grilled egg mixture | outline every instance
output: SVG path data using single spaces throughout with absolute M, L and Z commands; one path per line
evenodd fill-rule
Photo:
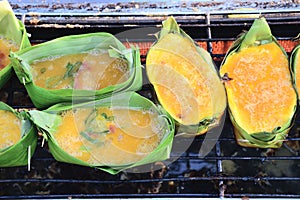
M 94 165 L 125 165 L 134 163 L 145 157 L 156 148 L 161 141 L 164 127 L 166 124 L 159 121 L 158 113 L 148 110 L 121 108 L 116 108 L 100 107 L 95 109 L 89 108 L 64 111 L 61 115 L 62 118 L 61 123 L 54 134 L 54 138 L 62 149 L 71 155 L 79 159 Z
M 15 116 L 12 112 L 3 110 L 0 110 L 0 150 L 11 146 L 17 143 L 21 138 L 21 120 Z
M 51 57 L 35 61 L 30 64 L 33 76 L 33 80 L 36 85 L 48 89 L 70 89 L 97 90 L 113 85 L 124 82 L 129 78 L 129 70 L 128 63 L 125 59 L 110 57 L 108 53 L 109 52 L 93 53 L 84 53 L 65 55 L 57 57 Z
M 9 56 L 10 51 L 17 51 L 19 47 L 11 41 L 5 39 L 0 37 L 0 70 L 2 69 L 10 63 Z

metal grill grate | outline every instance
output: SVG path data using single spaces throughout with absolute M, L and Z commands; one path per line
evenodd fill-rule
M 187 138 L 175 137 L 174 146 L 178 146 L 191 143 L 189 148 L 183 153 L 174 148 L 168 161 L 150 164 L 144 167 L 149 169 L 149 173 L 138 173 L 122 172 L 114 176 L 95 169 L 57 162 L 53 158 L 46 147 L 38 147 L 32 159 L 31 170 L 27 172 L 27 167 L 0 168 L 0 199 L 59 198 L 113 198 L 166 197 L 170 198 L 187 197 L 201 197 L 222 198 L 231 197 L 284 198 L 300 198 L 299 186 L 300 182 L 300 148 L 299 137 L 300 117 L 296 118 L 295 124 L 282 148 L 275 150 L 269 149 L 244 148 L 237 145 L 235 141 L 230 120 L 226 117 L 223 130 L 220 137 L 209 136 L 208 134 L 191 139 Z M 224 12 L 191 14 L 187 13 L 173 13 L 183 29 L 203 47 L 210 52 L 218 67 L 224 56 L 228 47 L 242 30 L 248 30 L 254 18 L 259 13 L 267 18 L 273 33 L 289 54 L 297 42 L 291 40 L 299 33 L 300 15 L 300 10 L 277 11 L 236 12 L 232 14 Z M 40 43 L 64 35 L 103 31 L 115 34 L 136 28 L 159 27 L 166 15 L 118 14 L 103 15 L 79 14 L 38 14 L 26 13 L 17 15 L 25 22 L 27 30 L 31 35 L 31 43 Z M 16 108 L 32 108 L 33 106 L 23 87 L 14 76 L 0 92 L 2 100 Z M 123 40 L 126 44 L 131 43 L 140 45 L 143 63 L 147 51 L 155 38 L 136 37 Z M 205 148 L 205 141 L 212 141 L 216 144 L 205 157 L 199 157 L 199 150 Z M 149 98 L 155 100 L 151 86 L 145 80 L 145 84 L 140 93 Z M 134 168 L 133 172 L 138 172 L 140 168 Z

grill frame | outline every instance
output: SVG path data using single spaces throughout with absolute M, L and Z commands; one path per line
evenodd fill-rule
M 172 163 L 162 177 L 157 177 L 157 171 L 153 170 L 149 173 L 135 175 L 131 174 L 124 178 L 124 172 L 114 176 L 107 175 L 103 172 L 88 168 L 67 164 L 57 163 L 63 166 L 72 170 L 86 170 L 88 176 L 95 175 L 96 178 L 73 178 L 63 175 L 52 178 L 45 175 L 40 177 L 31 175 L 35 170 L 40 174 L 44 169 L 39 169 L 39 165 L 49 168 L 52 164 L 56 163 L 45 147 L 38 147 L 32 162 L 31 171 L 27 172 L 27 167 L 5 168 L 0 168 L 0 190 L 12 187 L 21 187 L 18 194 L 3 194 L 0 199 L 26 199 L 33 198 L 38 199 L 67 198 L 136 198 L 146 197 L 151 198 L 198 198 L 202 197 L 223 198 L 300 198 L 299 191 L 281 193 L 261 191 L 257 193 L 249 192 L 231 192 L 230 187 L 237 187 L 249 184 L 255 186 L 268 187 L 269 184 L 288 181 L 300 184 L 300 174 L 296 176 L 266 176 L 265 174 L 249 175 L 224 174 L 224 161 L 249 163 L 256 161 L 263 164 L 267 162 L 295 162 L 300 168 L 300 161 L 299 150 L 294 151 L 286 143 L 291 142 L 299 144 L 300 139 L 299 132 L 300 118 L 296 118 L 295 124 L 283 147 L 292 152 L 292 156 L 263 155 L 264 150 L 244 148 L 236 146 L 238 151 L 245 152 L 246 156 L 228 155 L 223 155 L 226 147 L 234 145 L 235 141 L 230 121 L 227 114 L 225 121 L 225 126 L 220 138 L 210 138 L 208 139 L 217 142 L 210 154 L 204 157 L 199 157 L 196 150 L 203 141 L 207 140 L 206 135 L 196 137 L 191 146 L 178 160 L 179 165 L 185 165 L 185 171 L 180 174 L 176 172 L 172 173 L 172 169 L 177 163 Z M 297 44 L 291 39 L 296 36 L 295 30 L 279 32 L 280 27 L 296 27 L 300 25 L 300 10 L 290 10 L 247 11 L 192 13 L 173 13 L 135 14 L 117 13 L 103 14 L 57 13 L 53 14 L 47 13 L 16 13 L 16 16 L 22 20 L 31 36 L 31 43 L 40 43 L 63 35 L 84 33 L 98 31 L 106 31 L 114 34 L 121 30 L 129 30 L 135 28 L 160 27 L 161 21 L 172 14 L 184 30 L 213 56 L 218 68 L 225 54 L 215 50 L 216 44 L 221 41 L 230 43 L 235 40 L 236 32 L 240 33 L 242 29 L 248 30 L 253 21 L 253 17 L 259 15 L 266 17 L 276 38 L 282 43 Z M 26 95 L 25 87 L 18 83 L 17 77 L 13 77 L 2 90 L 7 93 L 6 103 L 17 109 L 34 108 Z M 43 190 L 33 193 L 24 191 L 28 185 L 32 185 L 36 188 L 43 188 L 50 184 L 53 187 L 71 187 L 77 184 L 95 185 L 100 188 L 100 192 L 66 192 L 62 191 L 54 193 Z M 128 193 L 124 190 L 101 193 L 101 188 L 113 188 L 117 184 L 137 186 L 136 192 Z M 142 46 L 144 42 L 152 43 L 153 39 L 145 40 L 127 40 L 127 42 L 139 45 L 143 49 L 142 61 L 144 61 L 148 46 Z M 150 98 L 155 96 L 147 81 L 140 93 Z M 23 104 L 16 103 L 16 92 L 23 94 L 29 103 Z M 236 31 L 222 36 L 218 31 L 220 27 L 234 29 Z M 204 163 L 213 163 L 213 170 L 205 169 L 198 167 Z M 208 191 L 192 188 L 193 183 L 202 186 L 208 185 Z M 3 176 L 4 173 L 11 173 L 18 170 L 18 175 Z M 228 18 L 233 14 L 244 16 L 241 18 Z M 176 152 L 172 152 L 170 160 L 179 156 Z M 202 31 L 197 37 L 193 34 L 195 29 Z M 156 185 L 160 186 L 158 192 L 150 190 Z M 183 138 L 177 142 L 191 142 L 190 139 Z M 289 54 L 292 50 L 289 46 L 284 47 Z M 137 189 L 147 186 L 151 188 L 147 190 Z M 39 36 L 39 32 L 48 34 Z M 149 169 L 153 169 L 153 165 L 149 165 Z M 257 155 L 251 155 L 254 151 Z M 169 187 L 173 188 L 168 192 Z

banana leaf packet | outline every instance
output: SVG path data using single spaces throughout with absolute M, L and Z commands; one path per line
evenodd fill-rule
M 26 111 L 22 111 L 18 112 L 6 104 L 2 102 L 0 102 L 0 110 L 3 111 L 7 111 L 10 113 L 14 114 L 17 118 L 21 120 L 21 125 L 20 140 L 14 144 L 11 145 L 4 148 L 0 149 L 0 167 L 5 167 L 24 166 L 30 163 L 30 159 L 34 153 L 35 149 L 37 145 L 37 133 L 35 128 L 29 119 L 28 113 Z M 5 122 L 1 124 L 3 125 L 5 123 L 12 123 L 10 122 Z M 6 133 L 1 132 L 0 134 L 4 134 Z
M 237 143 L 242 146 L 248 147 L 267 148 L 277 148 L 281 147 L 289 131 L 293 125 L 297 108 L 297 96 L 292 79 L 291 72 L 288 61 L 288 57 L 284 49 L 279 44 L 276 39 L 272 34 L 266 19 L 262 18 L 255 19 L 249 31 L 241 34 L 229 49 L 220 67 L 220 75 L 223 77 L 228 99 L 230 119 L 234 127 L 234 131 Z M 273 106 L 278 100 L 280 106 Z M 265 101 L 271 98 L 276 100 Z M 246 86 L 240 90 L 241 85 Z M 260 86 L 265 88 L 257 90 Z M 274 74 L 270 73 L 269 71 L 276 73 Z M 252 120 L 249 120 L 250 116 Z
M 119 40 L 109 33 L 100 32 L 98 33 L 93 33 L 61 37 L 47 42 L 36 45 L 16 53 L 11 53 L 11 59 L 16 73 L 21 83 L 24 84 L 27 91 L 33 103 L 37 108 L 44 109 L 55 104 L 63 102 L 71 102 L 76 103 L 89 101 L 99 99 L 117 92 L 132 91 L 139 90 L 142 86 L 142 75 L 139 49 L 132 47 L 127 49 Z M 109 55 L 109 58 L 115 58 L 126 62 L 126 66 L 129 74 L 128 77 L 125 81 L 99 89 L 85 89 L 72 87 L 68 88 L 50 89 L 38 86 L 34 81 L 32 67 L 33 63 L 45 59 L 51 59 L 62 56 L 76 55 L 73 57 L 80 57 L 75 54 L 88 53 L 90 56 L 94 52 L 104 52 Z M 56 81 L 62 80 L 66 78 L 73 78 L 82 68 L 81 75 L 85 76 L 89 71 L 84 70 L 82 62 L 67 63 L 65 74 Z M 47 66 L 41 69 L 41 73 L 47 70 Z M 53 81 L 53 79 L 48 78 L 47 81 Z M 95 75 L 91 72 L 90 72 L 89 76 Z M 86 77 L 88 82 L 90 77 Z
M 219 126 L 227 106 L 225 89 L 221 81 L 214 63 L 209 53 L 194 42 L 192 38 L 179 27 L 174 17 L 168 17 L 162 24 L 162 28 L 158 35 L 157 41 L 152 46 L 147 54 L 146 65 L 146 69 L 148 77 L 155 90 L 155 92 L 159 102 L 172 117 L 176 122 L 178 135 L 189 136 L 194 136 L 204 134 L 213 128 Z
M 124 92 L 102 99 L 85 103 L 73 105 L 69 104 L 58 104 L 43 111 L 34 110 L 30 111 L 31 118 L 38 128 L 43 134 L 44 138 L 47 140 L 50 151 L 56 160 L 63 162 L 85 166 L 94 167 L 112 174 L 116 174 L 121 171 L 134 167 L 158 161 L 162 161 L 169 158 L 172 145 L 175 127 L 173 121 L 162 108 L 156 106 L 149 100 L 134 92 Z M 143 131 L 125 132 L 125 125 L 129 120 L 138 123 L 139 118 L 128 118 L 124 118 L 118 125 L 124 127 L 124 134 L 115 137 L 116 140 L 111 139 L 107 146 L 103 147 L 105 140 L 100 139 L 104 137 L 113 137 L 114 132 L 117 128 L 110 124 L 107 130 L 102 131 L 101 127 L 104 125 L 100 122 L 94 123 L 96 118 L 105 118 L 106 122 L 111 124 L 117 121 L 117 115 L 112 115 L 105 113 L 95 115 L 95 112 L 100 109 L 125 109 L 125 113 L 131 110 L 142 110 L 146 112 L 151 110 L 157 117 L 154 122 L 159 124 L 159 131 L 161 135 L 160 140 L 156 147 L 140 157 L 140 153 L 133 153 L 129 150 L 134 144 L 126 143 L 124 138 L 129 136 L 139 137 L 139 134 L 144 134 Z M 64 131 L 61 140 L 73 140 L 72 144 L 66 143 L 64 150 L 59 143 L 59 133 L 62 126 Z M 110 148 L 114 149 L 114 146 L 109 144 L 121 140 L 124 142 L 123 147 L 119 145 L 117 151 L 111 152 Z M 66 125 L 64 122 L 71 120 L 64 120 L 69 112 L 72 111 L 74 118 L 70 121 L 76 125 Z M 101 149 L 108 153 L 102 158 L 96 153 L 100 151 L 93 151 L 93 147 Z M 88 110 L 94 110 L 81 119 L 75 118 L 80 116 Z M 89 130 L 92 134 L 88 134 L 88 127 L 93 127 L 90 125 L 96 126 L 93 130 Z M 152 137 L 145 137 L 145 141 L 150 141 Z M 81 124 L 85 124 L 84 131 L 80 128 Z M 125 159 L 121 162 L 118 161 L 118 158 Z M 73 113 L 82 113 L 77 115 Z M 126 160 L 128 156 L 130 161 Z M 75 136 L 73 132 L 77 132 Z M 94 161 L 90 162 L 91 158 Z
M 17 19 L 8 1 L 4 0 L 6 1 L 0 1 L 0 39 L 4 39 L 6 41 L 10 43 L 13 43 L 14 47 L 19 49 L 23 49 L 30 46 L 30 42 L 28 38 L 26 30 L 24 25 L 21 21 Z M 3 67 L 0 71 L 0 88 L 2 88 L 5 83 L 10 79 L 13 74 L 13 69 L 12 65 L 9 64 Z M 7 55 L 1 55 L 4 56 L 9 56 Z M 0 55 L 1 53 L 1 48 L 0 50 Z M 0 65 L 1 67 L 1 63 L 0 61 Z

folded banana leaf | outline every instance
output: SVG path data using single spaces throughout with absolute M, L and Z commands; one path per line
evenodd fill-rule
M 6 46 L 12 47 L 14 51 L 25 48 L 31 46 L 24 26 L 15 16 L 13 11 L 8 2 L 9 1 L 3 0 L 5 1 L 0 1 L 0 57 L 1 55 L 0 62 L 0 88 L 9 80 L 13 73 L 13 69 L 11 65 L 9 65 L 9 57 L 8 59 L 9 52 L 9 48 Z M 5 47 L 5 49 L 1 49 Z
M 32 101 L 37 108 L 46 108 L 57 103 L 64 102 L 72 102 L 77 103 L 102 98 L 116 92 L 125 91 L 135 91 L 140 89 L 142 85 L 142 76 L 139 49 L 132 47 L 127 49 L 119 40 L 109 33 L 99 32 L 101 33 L 94 33 L 61 37 L 26 49 L 18 52 L 11 54 L 13 66 L 18 77 L 21 83 L 24 84 Z M 116 76 L 121 70 L 125 71 L 123 75 Z M 116 78 L 116 83 L 105 83 Z
M 55 105 L 43 111 L 34 110 L 30 111 L 31 118 L 38 128 L 43 134 L 48 143 L 50 151 L 56 160 L 69 163 L 98 168 L 112 174 L 115 174 L 123 170 L 133 167 L 167 159 L 171 150 L 174 132 L 174 123 L 164 111 L 164 110 L 156 106 L 149 100 L 133 92 L 125 92 L 123 93 L 115 94 L 111 97 L 85 103 L 73 105 L 65 103 Z
M 230 117 L 234 127 L 234 131 L 238 145 L 249 147 L 270 148 L 280 148 L 293 124 L 297 107 L 297 96 L 292 79 L 287 55 L 284 49 L 278 43 L 276 39 L 272 34 L 267 22 L 264 17 L 255 20 L 249 31 L 241 35 L 233 44 L 228 51 L 220 67 L 220 74 L 224 81 L 228 101 Z
M 20 132 L 13 135 L 7 135 L 8 131 L 11 127 L 6 128 L 9 126 L 13 126 L 15 121 L 10 121 L 4 120 L 1 122 L 1 126 L 7 126 L 4 128 L 0 127 L 3 132 L 0 133 L 1 142 L 0 155 L 0 167 L 5 167 L 22 166 L 27 165 L 29 161 L 35 150 L 37 143 L 37 135 L 36 130 L 29 119 L 28 115 L 25 111 L 17 112 L 13 109 L 4 103 L 0 101 L 0 112 L 5 111 L 1 117 L 6 119 L 13 114 L 14 118 L 16 117 L 17 122 L 20 123 L 21 129 L 20 127 Z M 13 137 L 21 138 L 14 143 L 10 145 L 12 138 Z M 5 141 L 9 139 L 11 141 Z
M 220 120 L 226 108 L 226 95 L 225 90 L 211 57 L 209 53 L 194 42 L 178 25 L 174 17 L 170 17 L 164 21 L 156 43 L 154 43 L 147 54 L 146 65 L 146 70 L 150 81 L 154 87 L 159 102 L 176 121 L 179 128 L 176 134 L 188 135 L 193 136 L 205 133 L 215 126 L 219 125 Z
M 290 66 L 292 71 L 293 79 L 295 83 L 296 90 L 298 94 L 298 101 L 300 97 L 299 95 L 300 89 L 300 49 L 300 42 L 293 50 L 291 54 L 290 61 Z M 300 35 L 299 33 L 298 38 L 299 40 Z

